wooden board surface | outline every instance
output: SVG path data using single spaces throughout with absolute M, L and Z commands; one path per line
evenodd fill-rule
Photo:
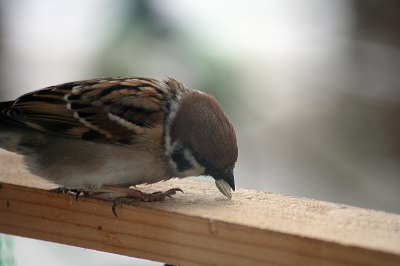
M 47 190 L 56 186 L 30 174 L 24 169 L 19 156 L 0 150 L 0 232 L 28 237 L 175 264 L 188 265 L 386 265 L 400 265 L 400 215 L 358 208 L 349 206 L 239 188 L 235 191 L 231 200 L 226 199 L 217 189 L 214 184 L 187 179 L 170 181 L 139 187 L 144 193 L 178 187 L 184 190 L 185 194 L 179 194 L 162 202 L 139 202 L 131 206 L 125 205 L 117 209 L 118 217 L 113 216 L 110 201 L 81 197 L 76 202 L 74 195 L 54 194 Z

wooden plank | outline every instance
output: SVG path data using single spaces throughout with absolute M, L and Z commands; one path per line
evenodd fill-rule
M 201 182 L 187 179 L 171 181 L 140 187 L 143 191 L 165 190 L 174 187 L 179 187 L 186 192 L 161 202 L 138 202 L 131 206 L 125 205 L 117 209 L 118 217 L 113 216 L 111 209 L 111 201 L 82 197 L 75 201 L 74 195 L 61 195 L 48 192 L 56 186 L 30 174 L 23 168 L 20 157 L 0 150 L 0 232 L 120 254 L 180 265 L 395 265 L 400 265 L 400 215 L 342 205 L 251 190 L 238 188 L 231 200 L 224 198 L 212 183 Z

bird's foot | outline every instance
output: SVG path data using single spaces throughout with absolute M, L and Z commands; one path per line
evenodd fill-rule
M 64 187 L 57 187 L 59 188 L 51 189 L 50 192 L 51 192 L 59 194 L 70 194 L 72 193 L 76 195 L 76 201 L 77 201 L 80 194 L 87 195 L 89 194 L 89 192 L 81 189 L 71 189 Z
M 172 195 L 175 195 L 177 191 L 184 193 L 180 188 L 173 188 L 164 192 L 160 191 L 152 193 L 145 193 L 141 191 L 135 189 L 130 192 L 127 196 L 118 198 L 113 202 L 112 209 L 113 214 L 117 217 L 116 211 L 116 207 L 121 207 L 124 203 L 128 203 L 140 201 L 149 202 L 158 201 L 162 201 L 167 197 L 172 198 Z

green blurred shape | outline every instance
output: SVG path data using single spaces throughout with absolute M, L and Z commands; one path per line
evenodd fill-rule
M 12 266 L 16 265 L 16 263 L 14 257 L 14 241 L 13 237 L 8 235 L 2 234 L 0 234 L 0 266 Z

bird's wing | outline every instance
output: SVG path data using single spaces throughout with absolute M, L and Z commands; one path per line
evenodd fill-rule
M 105 78 L 67 83 L 25 94 L 13 102 L 0 103 L 0 118 L 33 129 L 46 133 L 75 138 L 105 143 L 112 143 L 133 144 L 136 136 L 142 134 L 147 130 L 154 128 L 162 128 L 164 119 L 163 104 L 164 95 L 161 82 L 153 79 L 135 78 Z

